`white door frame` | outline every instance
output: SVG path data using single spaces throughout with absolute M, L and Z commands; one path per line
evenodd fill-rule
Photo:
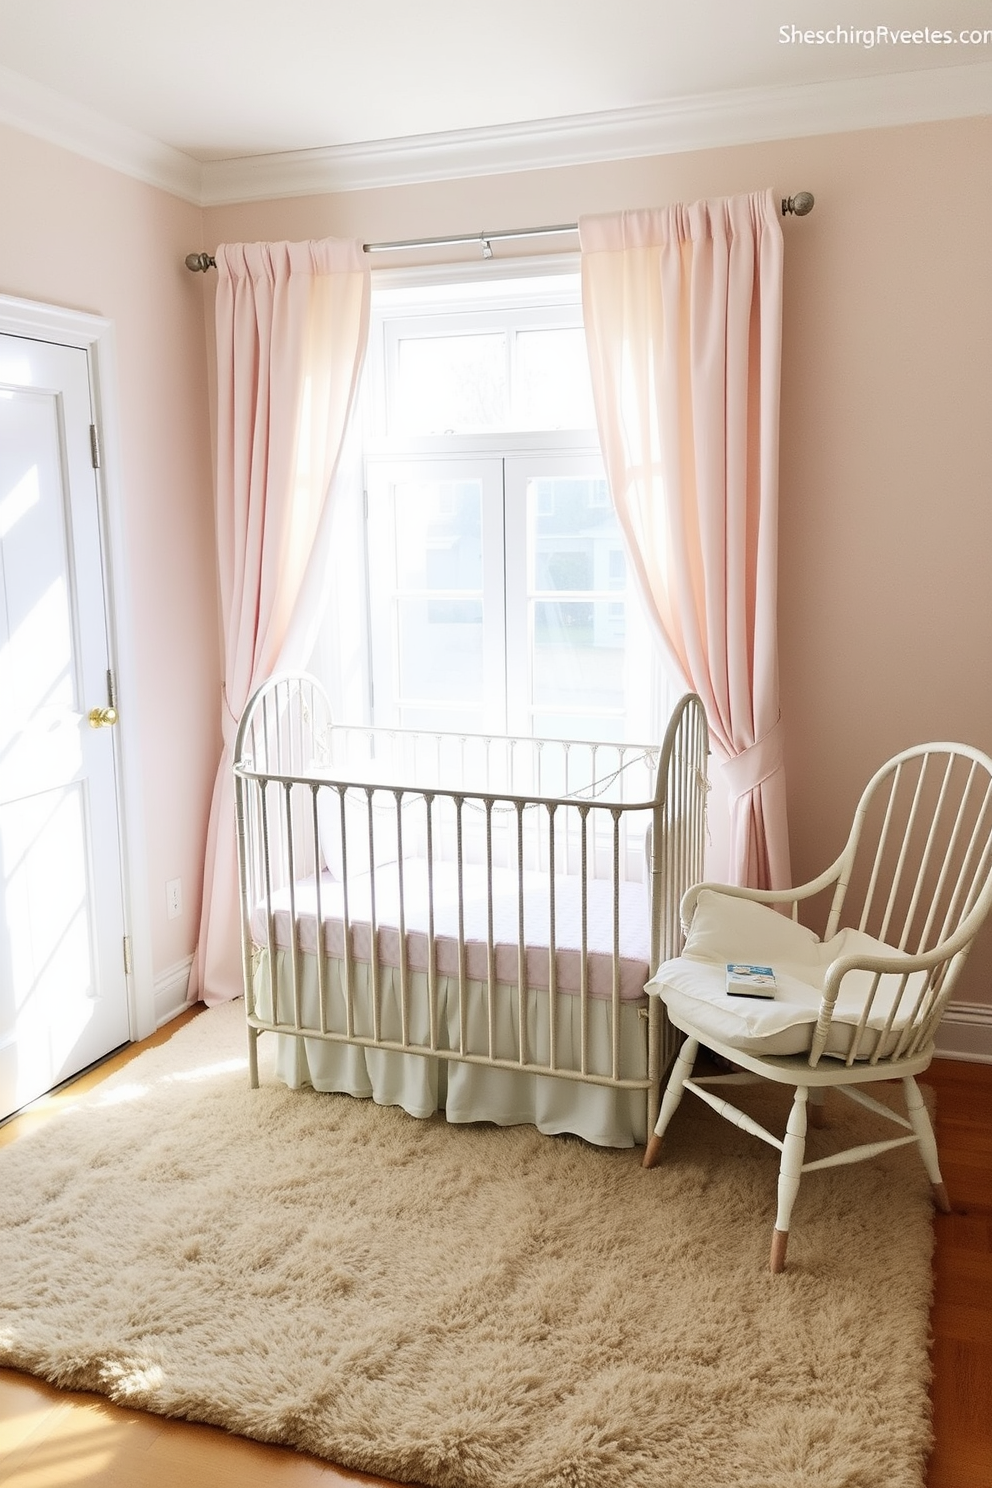
M 113 322 L 104 318 L 43 303 L 0 295 L 0 333 L 81 348 L 86 352 L 93 403 L 93 413 L 101 444 L 100 465 L 96 472 L 107 596 L 108 643 L 120 701 L 119 746 L 115 754 L 121 840 L 121 871 L 125 932 L 130 941 L 131 957 L 126 981 L 131 1038 L 138 1041 L 156 1030 L 150 926 L 148 880 L 143 819 L 143 783 L 136 762 L 141 758 L 134 705 L 137 675 L 130 638 L 133 633 L 131 597 L 127 583 L 118 419 L 116 352 Z

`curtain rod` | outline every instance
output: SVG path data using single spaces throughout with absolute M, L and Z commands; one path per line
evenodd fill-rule
M 574 234 L 578 231 L 578 223 L 571 223 L 522 229 L 503 230 L 460 235 L 362 244 L 363 252 L 370 253 L 480 244 L 483 258 L 492 258 L 492 242 L 552 235 Z M 813 209 L 814 197 L 810 192 L 801 192 L 781 200 L 782 215 L 805 216 Z M 215 257 L 204 252 L 188 254 L 185 261 L 188 270 L 205 272 L 216 265 Z

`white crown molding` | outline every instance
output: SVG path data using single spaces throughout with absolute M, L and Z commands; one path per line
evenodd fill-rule
M 0 120 L 202 206 L 347 191 L 676 153 L 726 146 L 992 114 L 992 62 L 855 79 L 693 96 L 637 108 L 528 123 L 200 163 L 185 154 L 62 98 L 51 90 L 0 67 Z
M 685 98 L 633 109 L 488 129 L 471 130 L 209 163 L 203 166 L 203 205 L 219 205 L 242 201 L 338 192 L 684 152 L 731 145 L 992 114 L 992 62 L 973 65 L 801 86 L 744 90 Z
M 0 122 L 168 192 L 200 206 L 202 165 L 183 153 L 144 134 L 121 125 L 94 110 L 72 102 L 59 93 L 0 66 Z

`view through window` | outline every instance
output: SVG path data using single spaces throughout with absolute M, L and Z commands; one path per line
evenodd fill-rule
M 668 711 L 669 691 L 634 588 L 598 448 L 577 272 L 536 277 L 427 286 L 410 285 L 374 290 L 365 445 L 370 660 L 374 722 L 385 725 L 607 740 L 656 738 Z

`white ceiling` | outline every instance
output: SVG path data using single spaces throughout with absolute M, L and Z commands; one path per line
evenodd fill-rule
M 721 115 L 726 136 L 736 111 L 746 138 L 749 117 L 788 101 L 798 132 L 817 132 L 815 114 L 824 102 L 874 98 L 875 113 L 898 98 L 903 116 L 914 93 L 923 113 L 992 112 L 992 45 L 894 43 L 784 44 L 779 27 L 810 29 L 872 24 L 958 32 L 992 25 L 992 0 L 888 0 L 873 17 L 844 15 L 866 7 L 829 0 L 523 0 L 229 0 L 0 0 L 0 118 L 48 134 L 98 156 L 97 140 L 147 144 L 146 156 L 190 166 L 189 179 L 210 179 L 210 164 L 300 152 L 402 154 L 404 141 L 469 139 L 492 146 L 495 140 L 573 134 L 573 153 L 581 154 L 578 124 L 645 121 Z M 813 127 L 802 129 L 804 97 L 814 116 Z

